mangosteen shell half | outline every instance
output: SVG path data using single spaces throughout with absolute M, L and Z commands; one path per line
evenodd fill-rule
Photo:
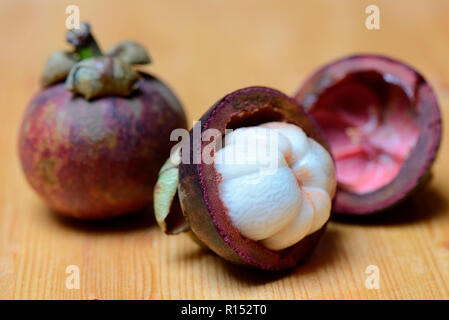
M 423 183 L 429 181 L 431 167 L 440 146 L 442 126 L 440 112 L 436 96 L 432 88 L 422 75 L 407 64 L 391 58 L 379 55 L 354 55 L 333 62 L 321 68 L 308 79 L 294 96 L 296 101 L 302 105 L 307 112 L 313 116 L 317 102 L 339 84 L 350 79 L 367 88 L 381 100 L 386 101 L 385 92 L 390 88 L 399 88 L 408 99 L 415 115 L 415 121 L 419 129 L 419 136 L 414 146 L 403 163 L 399 172 L 391 182 L 381 188 L 365 194 L 358 194 L 347 190 L 338 183 L 333 209 L 334 213 L 341 215 L 367 215 L 379 213 L 403 201 Z M 324 129 L 324 124 L 317 122 Z M 355 97 L 358 92 L 353 92 Z

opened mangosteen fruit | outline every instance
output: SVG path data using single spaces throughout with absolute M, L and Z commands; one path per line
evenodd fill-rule
M 51 55 L 44 69 L 42 80 L 43 89 L 33 99 L 26 110 L 19 133 L 19 154 L 24 174 L 31 185 L 50 207 L 60 213 L 73 217 L 88 219 L 108 218 L 141 209 L 151 204 L 154 186 L 157 180 L 159 169 L 171 152 L 170 133 L 177 128 L 186 128 L 186 119 L 182 106 L 174 94 L 163 82 L 148 74 L 135 70 L 132 65 L 150 63 L 149 57 L 143 46 L 131 41 L 125 41 L 112 48 L 107 54 L 103 54 L 94 39 L 86 22 L 78 29 L 67 31 L 67 41 L 75 47 L 73 51 L 59 51 Z
M 155 212 L 157 221 L 166 233 L 175 233 L 190 230 L 197 240 L 225 259 L 234 263 L 270 270 L 291 268 L 311 254 L 325 228 L 330 215 L 332 199 L 335 193 L 336 183 L 333 160 L 330 155 L 328 145 L 315 123 L 294 100 L 275 90 L 262 87 L 252 87 L 236 91 L 226 96 L 210 108 L 176 147 L 169 159 L 161 170 L 155 190 Z
M 428 180 L 432 163 L 436 156 L 441 138 L 441 117 L 436 97 L 432 89 L 423 76 L 406 64 L 386 57 L 373 55 L 359 55 L 341 59 L 322 68 L 310 77 L 294 97 L 318 123 L 330 145 L 335 162 L 338 186 L 333 211 L 340 214 L 371 214 L 387 209 L 403 200 L 423 182 Z

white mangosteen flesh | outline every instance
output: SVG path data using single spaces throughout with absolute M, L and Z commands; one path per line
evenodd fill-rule
M 257 126 L 239 128 L 225 135 L 223 147 L 215 153 L 214 165 L 221 177 L 218 187 L 219 196 L 225 207 L 232 223 L 243 236 L 255 241 L 259 241 L 266 247 L 272 250 L 280 250 L 291 246 L 318 230 L 328 221 L 331 209 L 331 200 L 335 194 L 336 184 L 336 177 L 332 158 L 324 147 L 311 138 L 307 137 L 301 128 L 295 125 L 281 122 L 270 122 Z

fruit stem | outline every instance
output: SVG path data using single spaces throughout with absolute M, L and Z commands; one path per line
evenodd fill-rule
M 99 46 L 91 33 L 90 25 L 86 22 L 82 22 L 79 29 L 72 29 L 67 31 L 66 38 L 69 43 L 75 47 L 75 51 L 79 56 L 80 60 L 81 60 L 96 56 L 101 56 L 103 55 Z

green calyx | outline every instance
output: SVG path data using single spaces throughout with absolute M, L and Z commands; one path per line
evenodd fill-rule
M 79 60 L 78 56 L 74 52 L 60 51 L 55 51 L 49 58 L 44 68 L 41 79 L 41 83 L 44 88 L 58 82 L 64 81 L 72 68 Z
M 95 56 L 93 50 L 89 48 L 82 48 L 77 52 L 79 56 L 80 61 L 81 60 L 82 60 Z
M 114 46 L 104 54 L 92 35 L 90 25 L 84 21 L 78 29 L 74 29 L 67 31 L 67 42 L 73 46 L 73 51 L 57 51 L 50 56 L 44 68 L 41 80 L 42 87 L 46 87 L 65 80 L 67 88 L 75 93 L 83 96 L 87 99 L 92 99 L 97 97 L 114 95 L 121 96 L 127 96 L 131 94 L 135 88 L 135 84 L 139 78 L 139 73 L 132 68 L 132 65 L 139 64 L 147 64 L 151 62 L 149 56 L 144 47 L 137 43 L 132 41 L 124 41 Z
M 167 234 L 175 234 L 189 230 L 188 224 L 182 214 L 177 197 L 177 191 L 179 180 L 179 165 L 181 161 L 180 149 L 180 145 L 177 146 L 171 156 L 165 163 L 160 170 L 158 179 L 154 191 L 154 212 L 156 220 L 160 228 Z
M 127 63 L 120 59 L 105 56 L 101 57 L 93 57 L 80 61 L 72 67 L 66 79 L 65 87 L 75 93 L 82 94 L 87 100 L 102 96 L 129 96 L 135 88 L 135 84 L 139 78 L 139 74 Z
M 107 53 L 108 56 L 115 57 L 119 58 L 128 63 L 134 65 L 138 64 L 142 65 L 151 63 L 151 60 L 145 48 L 140 44 L 130 40 L 125 40 L 115 45 L 108 50 Z

